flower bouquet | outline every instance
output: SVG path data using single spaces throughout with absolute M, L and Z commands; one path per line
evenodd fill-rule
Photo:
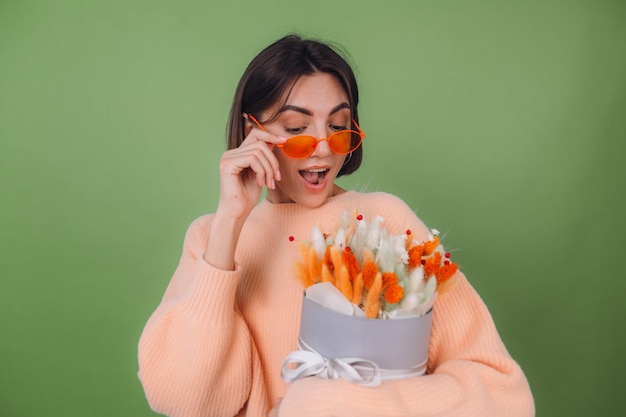
M 383 226 L 384 219 L 378 215 L 370 222 L 357 212 L 343 213 L 340 226 L 334 233 L 324 234 L 318 226 L 313 228 L 311 240 L 300 243 L 301 258 L 296 264 L 297 275 L 305 288 L 299 339 L 299 350 L 288 355 L 282 365 L 282 378 L 289 382 L 308 376 L 316 375 L 326 378 L 343 378 L 366 386 L 377 386 L 381 380 L 422 375 L 426 368 L 433 305 L 437 295 L 449 290 L 455 283 L 454 275 L 458 268 L 441 244 L 438 231 L 433 229 L 425 242 L 420 242 L 414 239 L 410 230 L 398 235 L 389 234 Z

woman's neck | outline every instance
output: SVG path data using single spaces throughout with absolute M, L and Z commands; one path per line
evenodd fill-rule
M 265 199 L 273 204 L 298 204 L 297 202 L 290 199 L 283 195 L 282 196 L 279 194 L 271 192 L 271 190 L 267 191 Z M 346 192 L 346 190 L 342 188 L 335 184 L 334 183 L 333 189 L 331 193 L 328 197 L 329 198 L 342 194 Z

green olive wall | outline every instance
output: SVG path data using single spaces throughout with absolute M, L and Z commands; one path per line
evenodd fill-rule
M 429 226 L 441 230 L 461 267 L 486 302 L 508 348 L 526 372 L 535 396 L 538 416 L 617 416 L 626 406 L 622 392 L 626 345 L 624 327 L 626 283 L 622 264 L 626 227 L 623 215 L 626 141 L 626 4 L 622 1 L 408 1 L 375 2 L 335 0 L 303 2 L 281 0 L 249 1 L 120 1 L 4 1 L 0 1 L 0 415 L 10 417 L 53 416 L 151 416 L 137 377 L 136 345 L 145 321 L 156 306 L 179 259 L 185 227 L 196 217 L 214 210 L 218 194 L 217 164 L 223 148 L 225 124 L 236 82 L 250 59 L 267 44 L 290 31 L 335 42 L 349 51 L 361 88 L 361 124 L 366 133 L 364 166 L 340 182 L 345 188 L 392 191 L 409 203 Z

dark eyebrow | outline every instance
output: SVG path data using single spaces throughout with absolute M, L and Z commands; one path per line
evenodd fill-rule
M 331 115 L 345 108 L 350 109 L 350 105 L 346 102 L 344 102 L 334 107 L 329 114 L 330 115 Z
M 314 114 L 309 110 L 298 106 L 286 104 L 280 109 L 278 113 L 281 113 L 289 110 L 294 111 L 310 116 Z M 329 116 L 345 108 L 350 108 L 350 106 L 346 101 L 334 107 L 330 112 Z

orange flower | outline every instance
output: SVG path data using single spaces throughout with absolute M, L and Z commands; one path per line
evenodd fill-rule
M 379 273 L 377 273 L 367 295 L 366 302 L 364 308 L 367 318 L 377 318 L 380 310 L 380 299 L 382 288 L 382 275 Z
M 398 285 L 391 285 L 385 292 L 385 299 L 388 303 L 393 304 L 397 303 L 402 299 L 404 295 L 404 291 L 402 287 Z
M 437 294 L 442 295 L 447 292 L 453 288 L 457 285 L 459 281 L 458 277 L 456 277 L 453 275 L 452 279 L 450 279 L 437 285 Z
M 398 284 L 398 278 L 396 274 L 392 272 L 386 272 L 382 274 L 383 288 L 388 288 L 394 286 Z
M 431 254 L 432 254 L 435 249 L 440 243 L 438 236 L 434 236 L 433 240 L 432 241 L 428 241 L 423 243 L 424 252 L 423 255 L 427 256 Z
M 362 273 L 362 277 L 364 284 L 365 290 L 370 290 L 377 273 L 378 273 L 378 268 L 374 262 L 368 262 L 364 265 Z
M 329 246 L 328 249 L 332 263 L 332 268 L 330 268 L 331 272 L 335 273 L 333 274 L 338 274 L 343 264 L 341 253 L 339 249 L 337 247 L 333 246 Z
M 347 266 L 351 280 L 352 282 L 361 271 L 356 257 L 349 247 L 346 247 L 342 252 L 342 257 L 343 263 Z
M 335 280 L 327 264 L 323 262 L 321 269 L 321 281 L 324 282 L 329 282 L 335 284 Z
M 336 277 L 336 284 L 335 284 L 345 297 L 350 301 L 353 297 L 353 288 L 350 279 L 348 270 L 346 266 L 342 265 L 338 272 L 338 277 Z
M 410 269 L 413 269 L 421 265 L 421 257 L 423 253 L 423 249 L 422 245 L 414 245 L 408 252 L 409 256 L 409 260 L 408 265 Z
M 432 257 L 426 259 L 424 266 L 424 270 L 425 274 L 426 277 L 430 277 L 431 275 L 437 273 L 435 272 L 439 269 L 441 262 L 441 256 L 440 252 L 435 252 Z
M 320 270 L 321 266 L 320 262 L 318 262 L 316 253 L 314 248 L 310 248 L 306 257 L 306 268 L 308 272 L 309 278 L 315 282 L 319 282 L 321 278 Z
M 449 279 L 455 274 L 458 269 L 458 265 L 452 262 L 449 263 L 449 264 L 441 266 L 436 272 L 436 276 L 438 285 L 439 285 L 445 282 Z
M 368 250 L 364 250 L 364 263 L 362 271 L 363 277 L 364 286 L 366 290 L 369 290 L 378 272 L 378 268 L 374 260 L 374 255 Z
M 363 293 L 363 277 L 362 273 L 359 273 L 354 280 L 353 291 L 352 303 L 356 305 L 360 305 L 362 301 Z
M 332 261 L 331 250 L 331 246 L 327 246 L 326 249 L 324 256 L 323 262 L 328 268 L 330 272 L 333 272 L 335 268 Z
M 296 265 L 297 275 L 300 280 L 305 288 L 307 288 L 312 285 L 316 283 L 317 282 L 313 279 L 312 279 L 306 267 L 301 263 L 296 263 Z

